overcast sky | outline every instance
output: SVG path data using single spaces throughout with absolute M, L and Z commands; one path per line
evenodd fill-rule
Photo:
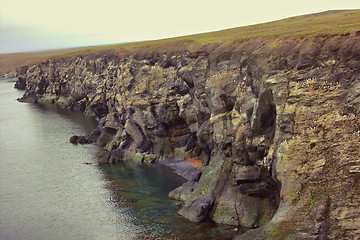
M 360 0 L 255 0 L 180 0 L 176 1 L 166 0 L 58 0 L 0 0 L 0 53 L 18 52 L 106 44 L 157 39 L 206 32 L 282 19 L 293 16 L 337 9 L 360 9 Z

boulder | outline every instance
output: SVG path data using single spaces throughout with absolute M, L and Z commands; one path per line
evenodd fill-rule
M 73 136 L 69 139 L 70 143 L 75 144 L 79 143 L 78 142 L 79 136 L 75 135 Z
M 196 199 L 190 204 L 183 207 L 179 212 L 179 214 L 194 222 L 198 223 L 203 221 L 207 218 L 210 211 L 213 203 L 214 201 L 214 193 L 212 189 L 213 188 L 209 188 L 204 195 Z
M 170 192 L 169 192 L 168 196 L 170 199 L 179 200 L 184 202 L 188 199 L 190 194 L 191 194 L 194 189 L 197 182 L 190 180 L 192 181 L 188 181 L 182 185 L 175 189 Z

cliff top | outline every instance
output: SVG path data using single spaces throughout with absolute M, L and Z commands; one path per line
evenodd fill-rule
M 235 28 L 212 32 L 152 41 L 136 42 L 113 45 L 89 47 L 37 52 L 6 54 L 0 54 L 0 74 L 12 72 L 19 66 L 50 58 L 62 57 L 68 55 L 98 53 L 105 51 L 109 51 L 118 54 L 132 54 L 156 49 L 162 52 L 170 51 L 187 50 L 194 51 L 207 44 L 223 42 L 241 42 L 257 38 L 280 38 L 299 37 L 301 38 L 320 35 L 321 36 L 341 34 L 345 34 L 360 31 L 360 10 L 334 10 L 318 13 L 292 17 L 281 20 L 265 23 L 242 27 Z

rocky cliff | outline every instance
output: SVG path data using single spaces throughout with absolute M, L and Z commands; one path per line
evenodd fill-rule
M 193 221 L 200 222 L 209 217 L 216 222 L 251 229 L 237 239 L 356 239 L 360 234 L 360 190 L 359 186 L 360 170 L 360 81 L 360 32 L 342 35 L 255 39 L 247 41 L 230 41 L 205 45 L 195 50 L 185 41 L 155 47 L 134 49 L 128 52 L 100 51 L 66 56 L 19 68 L 16 87 L 26 90 L 21 101 L 34 102 L 48 102 L 97 116 L 100 125 L 88 136 L 75 136 L 70 140 L 75 143 L 94 142 L 105 149 L 100 161 L 112 163 L 130 158 L 154 162 L 162 158 L 184 159 L 197 157 L 202 161 L 201 174 L 170 193 L 170 197 L 184 201 L 180 214 Z

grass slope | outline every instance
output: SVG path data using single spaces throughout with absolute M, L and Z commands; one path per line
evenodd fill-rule
M 129 43 L 113 45 L 79 48 L 39 52 L 8 54 L 0 54 L 0 73 L 9 72 L 22 65 L 48 58 L 72 54 L 111 50 L 119 53 L 141 48 L 155 48 L 161 46 L 169 45 L 169 47 L 180 46 L 185 46 L 189 49 L 196 49 L 204 45 L 209 43 L 229 41 L 238 41 L 240 42 L 256 38 L 285 38 L 295 36 L 303 37 L 317 35 L 326 35 L 345 34 L 353 32 L 360 31 L 360 10 L 335 10 L 312 14 L 292 17 L 281 20 L 260 24 L 223 30 L 219 31 L 172 38 L 159 40 Z

